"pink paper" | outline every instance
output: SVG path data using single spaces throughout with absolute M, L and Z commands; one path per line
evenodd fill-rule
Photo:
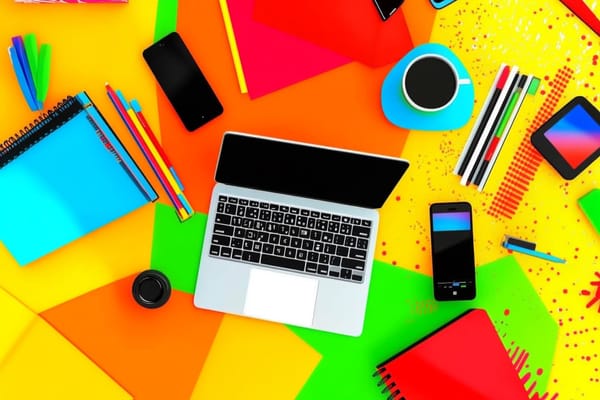
M 252 17 L 255 0 L 227 0 L 230 16 L 247 85 L 249 96 L 253 99 L 317 75 L 347 63 L 352 60 L 275 29 L 254 21 Z

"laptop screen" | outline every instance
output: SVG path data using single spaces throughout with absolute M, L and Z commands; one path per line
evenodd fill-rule
M 409 166 L 406 160 L 395 158 L 269 138 L 228 132 L 224 136 L 216 173 L 216 181 L 225 184 L 322 200 L 369 208 L 380 208 Z

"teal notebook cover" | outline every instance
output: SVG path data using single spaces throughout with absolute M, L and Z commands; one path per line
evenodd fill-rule
M 28 264 L 156 199 L 156 193 L 87 95 L 83 92 L 67 99 L 14 136 L 0 151 L 0 209 L 4 210 L 0 228 L 0 240 L 21 266 Z

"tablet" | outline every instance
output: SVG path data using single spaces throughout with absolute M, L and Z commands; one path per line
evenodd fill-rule
M 571 180 L 578 175 L 596 159 L 600 156 L 600 113 L 586 98 L 579 96 L 573 99 L 534 132 L 531 137 L 532 144 L 542 155 L 560 174 L 564 179 Z

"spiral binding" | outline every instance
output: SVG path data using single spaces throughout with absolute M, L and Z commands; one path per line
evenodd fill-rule
M 0 145 L 0 168 L 5 166 L 54 131 L 67 122 L 76 114 L 84 108 L 77 99 L 71 96 L 68 96 L 46 112 L 42 113 L 31 122 Z
M 403 395 L 402 397 L 400 389 L 397 386 L 396 382 L 392 380 L 392 377 L 390 373 L 386 373 L 386 367 L 378 367 L 372 377 L 380 376 L 380 379 L 376 386 L 379 387 L 385 385 L 381 393 L 384 394 L 388 392 L 390 393 L 386 400 L 407 400 Z

